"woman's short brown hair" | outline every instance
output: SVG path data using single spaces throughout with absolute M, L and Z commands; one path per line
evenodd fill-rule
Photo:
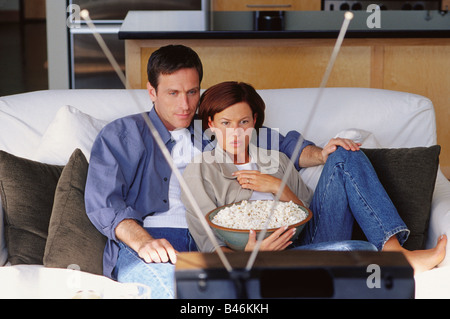
M 261 128 L 264 121 L 265 103 L 261 97 L 251 85 L 241 82 L 230 81 L 224 82 L 215 85 L 206 90 L 201 96 L 198 114 L 202 122 L 203 130 L 208 129 L 208 121 L 210 117 L 212 121 L 215 114 L 221 112 L 227 108 L 237 103 L 244 102 L 248 104 L 252 110 L 252 115 L 258 114 L 257 115 L 255 126 L 256 132 Z

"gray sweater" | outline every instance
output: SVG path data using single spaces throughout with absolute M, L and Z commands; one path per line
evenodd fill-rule
M 209 212 L 214 209 L 221 206 L 249 199 L 254 191 L 242 188 L 233 173 L 238 170 L 229 156 L 221 148 L 217 146 L 214 150 L 204 153 L 194 158 L 192 162 L 186 168 L 183 175 L 190 189 L 204 216 Z M 250 144 L 249 150 L 251 158 L 255 160 L 261 172 L 282 179 L 289 165 L 293 165 L 286 155 L 277 151 L 269 151 Z M 186 208 L 186 217 L 189 229 L 198 247 L 201 252 L 214 252 L 214 245 L 209 239 L 198 218 L 186 194 L 183 190 L 181 198 Z M 286 183 L 293 193 L 306 205 L 310 203 L 312 196 L 312 191 L 307 187 L 294 167 L 293 168 Z M 218 239 L 219 245 L 226 245 Z

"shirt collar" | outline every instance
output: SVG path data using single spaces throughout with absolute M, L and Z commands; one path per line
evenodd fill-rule
M 149 117 L 156 130 L 157 130 L 161 137 L 162 141 L 166 144 L 170 142 L 171 140 L 171 135 L 161 120 L 154 107 L 149 111 Z
M 206 150 L 210 150 L 214 148 L 215 143 L 211 142 L 208 136 L 204 136 L 201 123 L 201 122 L 196 115 L 193 120 L 187 129 L 188 129 L 191 134 L 191 140 L 196 148 L 202 151 Z M 167 144 L 172 141 L 172 137 L 170 133 L 161 120 L 154 107 L 149 111 L 149 116 L 155 128 L 159 133 L 164 143 Z

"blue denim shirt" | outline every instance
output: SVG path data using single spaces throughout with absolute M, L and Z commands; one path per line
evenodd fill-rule
M 135 114 L 114 121 L 104 127 L 97 137 L 92 148 L 85 192 L 85 200 L 87 215 L 96 228 L 108 239 L 104 252 L 103 261 L 103 270 L 105 276 L 111 277 L 117 260 L 119 247 L 118 240 L 115 235 L 115 229 L 119 223 L 125 219 L 133 219 L 142 224 L 145 217 L 151 214 L 168 211 L 169 207 L 168 191 L 171 174 L 171 170 L 161 151 L 149 130 L 142 114 Z M 279 140 L 279 150 L 291 157 L 297 142 L 301 135 L 293 130 L 284 137 L 273 130 L 269 137 L 275 135 Z M 159 133 L 170 153 L 175 143 L 153 108 L 148 114 L 155 128 Z M 200 134 L 201 142 L 196 133 L 196 126 L 194 122 L 189 128 L 195 146 L 207 150 L 212 146 L 211 142 Z M 301 150 L 312 143 L 304 139 Z M 295 162 L 296 168 L 300 169 L 297 158 Z M 266 145 L 271 145 L 270 140 Z

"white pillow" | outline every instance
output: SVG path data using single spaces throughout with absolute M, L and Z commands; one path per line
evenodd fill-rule
M 56 165 L 65 165 L 68 161 L 71 155 L 77 147 L 81 150 L 89 161 L 92 145 L 99 131 L 109 122 L 97 119 L 79 110 L 72 106 L 67 105 L 58 110 L 54 119 L 49 126 L 44 134 L 40 143 L 33 157 L 34 160 L 44 163 Z
M 380 148 L 381 146 L 373 134 L 373 133 L 360 129 L 356 129 L 352 128 L 354 129 L 347 129 L 340 132 L 334 137 L 337 138 L 339 137 L 342 138 L 350 139 L 357 143 L 361 143 L 363 148 Z
M 350 139 L 358 143 L 361 143 L 363 148 L 381 148 L 380 144 L 372 133 L 364 130 L 358 129 L 347 129 L 338 133 L 335 137 L 345 138 Z M 313 190 L 315 190 L 319 179 L 323 169 L 323 165 L 316 166 L 307 168 L 301 170 L 300 174 L 304 182 Z M 316 145 L 323 147 L 330 141 L 326 141 Z

